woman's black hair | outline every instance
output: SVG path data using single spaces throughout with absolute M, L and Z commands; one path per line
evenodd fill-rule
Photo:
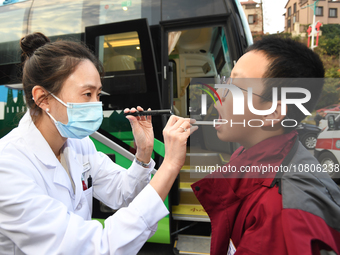
M 31 114 L 35 116 L 40 114 L 41 110 L 33 99 L 32 96 L 32 90 L 34 86 L 38 85 L 44 88 L 48 91 L 56 95 L 60 92 L 64 81 L 72 74 L 79 63 L 84 60 L 88 60 L 92 62 L 101 76 L 103 73 L 103 67 L 99 60 L 94 55 L 86 46 L 80 43 L 69 41 L 61 41 L 51 42 L 48 37 L 39 32 L 27 35 L 21 39 L 20 46 L 23 52 L 24 62 L 22 83 L 23 82 L 25 97 L 27 106 L 32 110 Z

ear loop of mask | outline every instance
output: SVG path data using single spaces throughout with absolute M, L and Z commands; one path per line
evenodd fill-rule
M 50 92 L 49 92 L 54 98 L 66 107 L 68 107 L 66 108 L 71 107 L 66 104 L 52 93 Z M 52 120 L 56 123 L 58 123 L 58 121 L 56 121 L 56 119 L 49 113 L 49 109 L 48 107 L 45 111 Z
M 49 108 L 46 108 L 45 112 L 46 112 L 51 119 L 56 123 L 57 123 L 56 119 L 49 113 Z
M 66 107 L 68 108 L 72 108 L 72 106 L 70 106 L 65 103 L 60 99 L 54 95 L 54 94 L 50 92 L 51 95 L 58 101 Z

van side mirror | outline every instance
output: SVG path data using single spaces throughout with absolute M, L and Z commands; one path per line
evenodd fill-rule
M 335 117 L 332 115 L 331 114 L 328 118 L 328 130 L 335 130 Z

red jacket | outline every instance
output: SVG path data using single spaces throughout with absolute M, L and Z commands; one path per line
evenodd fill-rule
M 233 154 L 228 164 L 235 166 L 238 170 L 245 166 L 276 166 L 285 165 L 289 156 L 289 172 L 285 172 L 282 177 L 278 178 L 280 173 L 215 173 L 193 184 L 192 187 L 197 197 L 210 217 L 212 230 L 211 241 L 211 255 L 227 254 L 230 238 L 236 249 L 236 254 L 264 255 L 283 254 L 301 255 L 308 254 L 320 254 L 320 250 L 332 250 L 340 255 L 340 193 L 339 189 L 326 173 L 313 173 L 308 170 L 300 172 L 298 167 L 307 169 L 307 165 L 318 164 L 315 158 L 297 140 L 296 131 L 267 139 L 244 151 L 242 147 Z

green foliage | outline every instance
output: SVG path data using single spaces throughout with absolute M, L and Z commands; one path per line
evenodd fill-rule
M 340 69 L 333 67 L 334 68 L 329 68 L 325 70 L 325 77 L 328 78 L 340 78 L 340 73 L 339 71 Z
M 293 38 L 291 33 L 281 32 L 283 33 L 273 34 L 262 34 L 254 35 L 253 37 L 253 41 L 255 42 L 262 39 L 263 38 L 267 36 L 276 36 L 282 38 L 290 38 L 296 41 L 301 41 L 301 35 L 299 35 L 294 37 Z
M 311 24 L 307 24 L 307 25 L 300 24 L 300 28 L 302 25 L 303 29 L 303 32 L 306 33 L 307 33 L 307 30 Z
M 321 27 L 322 35 L 325 37 L 329 39 L 332 39 L 339 36 L 340 34 L 340 24 L 325 24 Z
M 280 37 L 283 38 L 292 38 L 292 37 L 291 33 L 280 33 L 276 35 Z
M 325 50 L 326 55 L 339 55 L 340 49 L 340 25 L 338 24 L 326 24 L 321 27 L 322 35 L 319 39 L 319 47 L 320 47 Z
M 329 105 L 334 104 L 339 102 L 339 98 L 340 94 L 338 89 L 339 83 L 339 79 L 333 79 L 327 78 L 329 79 L 325 79 L 325 83 L 319 100 L 317 104 L 315 109 L 319 109 Z
M 302 39 L 301 35 L 296 36 L 292 37 L 293 40 L 300 42 L 302 41 Z
M 323 35 L 319 39 L 319 47 L 323 48 L 325 51 L 327 55 L 339 55 L 340 49 L 340 37 L 338 36 L 332 37 L 334 38 L 329 38 Z

